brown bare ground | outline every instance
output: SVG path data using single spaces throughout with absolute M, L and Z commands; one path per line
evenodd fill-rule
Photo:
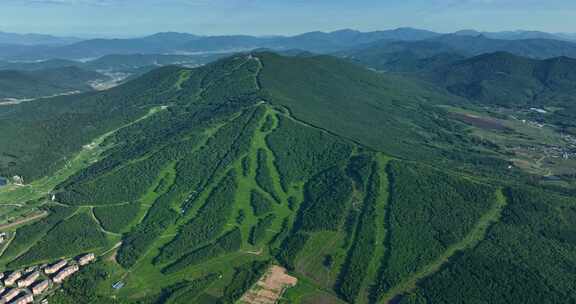
M 275 304 L 287 288 L 295 286 L 297 283 L 297 278 L 291 276 L 286 273 L 286 269 L 276 265 L 272 265 L 267 271 L 253 287 L 241 298 L 240 303 L 255 304 Z
M 506 127 L 503 121 L 497 119 L 486 117 L 482 117 L 470 114 L 451 113 L 453 117 L 463 122 L 476 127 L 483 129 L 501 131 L 510 131 L 509 127 Z

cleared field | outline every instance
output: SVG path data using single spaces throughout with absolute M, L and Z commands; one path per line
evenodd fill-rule
M 297 285 L 298 279 L 287 274 L 285 268 L 273 264 L 258 282 L 241 298 L 240 303 L 253 304 L 273 304 L 277 302 L 287 288 Z

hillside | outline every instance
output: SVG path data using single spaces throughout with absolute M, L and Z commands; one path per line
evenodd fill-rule
M 247 94 L 228 89 L 229 83 L 217 86 L 202 94 L 214 93 L 224 102 L 236 104 L 236 100 L 250 97 L 263 100 L 286 109 L 296 118 L 374 149 L 386 150 L 395 155 L 412 158 L 423 157 L 429 159 L 439 156 L 440 147 L 445 147 L 442 141 L 452 133 L 445 126 L 447 122 L 441 117 L 442 109 L 430 106 L 434 104 L 444 104 L 458 101 L 457 97 L 448 95 L 423 82 L 417 82 L 390 75 L 382 75 L 328 56 L 300 57 L 286 57 L 261 52 L 259 56 L 266 66 L 258 74 L 258 82 L 262 87 Z M 61 121 L 62 117 L 80 112 L 88 115 L 105 113 L 92 113 L 94 100 L 102 99 L 102 107 L 109 103 L 115 103 L 114 99 L 131 100 L 147 97 L 137 103 L 142 106 L 172 103 L 195 103 L 198 87 L 206 85 L 206 80 L 201 81 L 196 79 L 216 72 L 222 65 L 225 69 L 234 60 L 224 60 L 196 69 L 169 67 L 157 70 L 124 86 L 101 93 L 57 99 L 51 102 L 50 111 L 40 110 L 43 121 Z M 4 115 L 4 124 L 17 124 L 22 113 L 30 114 L 32 108 L 43 107 L 44 103 L 38 102 L 15 106 L 11 111 L 16 116 Z M 62 126 L 61 130 L 49 129 L 64 134 L 79 131 Z M 426 148 L 416 152 L 409 148 L 416 144 L 426 144 Z M 18 174 L 18 166 L 13 164 L 8 175 Z M 118 107 L 110 108 L 133 116 L 129 110 Z M 90 141 L 86 137 L 82 142 L 74 143 L 75 149 Z M 19 172 L 22 175 L 36 178 L 37 174 Z M 77 105 L 71 110 L 68 105 L 73 101 Z M 34 120 L 26 119 L 25 124 L 35 124 Z M 44 171 L 43 167 L 35 165 L 37 171 Z M 160 83 L 154 85 L 153 79 L 161 79 Z M 65 150 L 67 145 L 57 144 Z M 236 77 L 237 71 L 228 77 Z M 89 110 L 81 108 L 85 103 Z M 2 152 L 12 155 L 7 150 Z M 178 83 L 173 86 L 170 81 Z M 26 155 L 26 150 L 20 150 Z
M 197 68 L 166 66 L 108 91 L 29 102 L 0 109 L 0 176 L 23 175 L 27 185 L 0 189 L 0 203 L 25 203 L 20 207 L 40 209 L 44 217 L 9 230 L 11 240 L 0 256 L 0 269 L 15 270 L 94 252 L 98 259 L 75 274 L 62 285 L 61 291 L 49 294 L 50 303 L 114 303 L 118 304 L 229 303 L 248 302 L 245 293 L 257 294 L 262 287 L 253 285 L 275 264 L 284 267 L 299 283 L 281 293 L 280 303 L 448 303 L 478 299 L 493 303 L 508 303 L 511 297 L 544 302 L 548 299 L 576 300 L 572 284 L 576 276 L 565 265 L 575 264 L 572 219 L 575 202 L 563 194 L 519 184 L 529 178 L 520 174 L 514 180 L 497 150 L 471 135 L 443 109 L 447 105 L 458 106 L 466 101 L 428 83 L 370 70 L 330 56 L 287 57 L 264 52 L 238 55 Z M 448 287 L 446 280 L 467 285 L 498 283 L 488 294 Z M 475 171 L 462 170 L 474 165 Z
M 15 99 L 44 97 L 69 93 L 77 91 L 88 91 L 93 90 L 88 83 L 99 80 L 101 81 L 108 79 L 108 77 L 96 72 L 84 70 L 73 66 L 62 67 L 43 69 L 31 71 L 0 70 L 0 99 L 14 98 Z

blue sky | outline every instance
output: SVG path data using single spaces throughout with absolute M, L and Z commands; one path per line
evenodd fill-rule
M 73 35 L 112 36 L 124 37 L 141 35 L 162 31 L 176 31 L 203 34 L 251 34 L 256 35 L 293 34 L 316 30 L 326 31 L 345 28 L 359 29 L 364 31 L 386 29 L 404 26 L 422 28 L 445 32 L 471 28 L 490 31 L 523 29 L 556 32 L 576 32 L 576 0 L 339 0 L 0 0 L 0 30 L 14 32 L 32 32 Z

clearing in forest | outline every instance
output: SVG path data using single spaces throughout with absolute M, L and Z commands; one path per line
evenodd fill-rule
M 240 303 L 255 304 L 275 304 L 287 288 L 295 286 L 297 283 L 297 278 L 291 276 L 286 273 L 286 269 L 277 265 L 273 265 L 268 270 L 252 288 L 241 298 Z

